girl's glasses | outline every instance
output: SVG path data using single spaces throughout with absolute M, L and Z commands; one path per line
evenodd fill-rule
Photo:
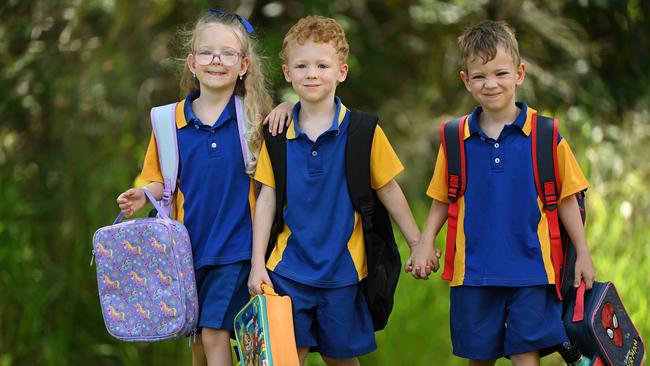
M 206 66 L 212 64 L 216 57 L 222 65 L 226 66 L 234 66 L 239 60 L 242 55 L 240 52 L 234 51 L 225 51 L 221 53 L 214 53 L 210 51 L 206 50 L 202 50 L 193 52 L 195 59 L 198 64 L 202 66 Z

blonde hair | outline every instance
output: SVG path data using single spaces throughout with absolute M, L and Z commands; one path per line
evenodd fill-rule
M 267 82 L 265 60 L 258 51 L 258 43 L 254 36 L 248 33 L 235 14 L 229 13 L 218 14 L 206 13 L 197 21 L 191 30 L 181 30 L 180 35 L 183 42 L 183 50 L 185 55 L 193 51 L 199 31 L 204 27 L 213 24 L 221 24 L 231 27 L 235 34 L 242 44 L 242 53 L 251 60 L 248 69 L 242 80 L 237 80 L 234 93 L 243 98 L 245 114 L 249 126 L 246 138 L 250 150 L 255 157 L 254 164 L 247 168 L 247 173 L 254 173 L 263 141 L 262 124 L 263 118 L 272 110 L 272 100 Z M 185 65 L 184 58 L 180 84 L 183 94 L 200 91 L 199 82 Z
M 309 40 L 319 43 L 327 43 L 332 42 L 341 63 L 346 64 L 349 52 L 349 46 L 343 28 L 334 19 L 321 16 L 308 16 L 301 19 L 289 29 L 284 38 L 280 56 L 286 64 L 288 60 L 287 55 L 288 49 L 291 45 L 296 43 L 302 45 Z
M 497 21 L 487 20 L 466 29 L 458 39 L 458 45 L 461 55 L 461 68 L 467 72 L 467 61 L 474 57 L 480 57 L 485 64 L 496 57 L 497 47 L 502 46 L 511 56 L 516 67 L 521 63 L 521 59 L 515 34 L 511 27 L 505 21 Z

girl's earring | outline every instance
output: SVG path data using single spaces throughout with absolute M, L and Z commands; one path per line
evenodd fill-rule
M 194 81 L 196 78 L 196 74 L 194 73 L 192 73 Z
M 239 77 L 240 80 L 243 80 L 243 74 L 240 74 Z

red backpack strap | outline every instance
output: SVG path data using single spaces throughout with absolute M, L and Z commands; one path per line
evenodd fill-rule
M 558 120 L 534 114 L 532 118 L 532 154 L 536 188 L 539 197 L 543 204 L 547 219 L 551 250 L 551 259 L 554 269 L 556 290 L 558 298 L 562 300 L 561 288 L 562 274 L 561 269 L 564 261 L 564 257 L 558 213 L 558 206 L 561 190 L 561 185 L 557 162 L 557 149 L 559 136 L 558 131 Z
M 465 116 L 445 123 L 440 128 L 441 139 L 447 162 L 446 172 L 448 191 L 448 198 L 450 202 L 448 207 L 447 232 L 446 245 L 444 263 L 444 269 L 442 275 L 442 279 L 451 281 L 453 277 L 458 215 L 458 199 L 464 194 L 466 185 L 466 173 L 464 139 L 464 127 L 468 116 Z

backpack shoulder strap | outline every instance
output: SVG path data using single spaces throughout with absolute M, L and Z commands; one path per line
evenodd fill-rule
M 239 96 L 235 96 L 236 117 L 240 142 L 246 173 L 251 175 L 255 172 L 253 166 L 254 164 L 255 158 L 248 144 L 248 136 L 251 125 L 246 117 L 244 100 Z
M 377 116 L 359 110 L 351 109 L 350 122 L 348 129 L 348 136 L 346 144 L 346 174 L 349 191 L 354 209 L 361 214 L 364 232 L 373 231 L 372 225 L 374 210 L 374 204 L 373 193 L 371 187 L 370 159 L 373 139 L 378 120 Z
M 448 225 L 443 273 L 442 278 L 449 281 L 453 279 L 457 226 L 458 214 L 459 210 L 458 203 L 458 199 L 464 194 L 466 186 L 466 164 L 464 142 L 464 134 L 465 124 L 468 116 L 464 116 L 444 123 L 440 128 L 441 140 L 447 163 L 446 172 L 448 191 L 448 198 L 450 202 L 448 209 Z
M 284 227 L 283 216 L 283 212 L 286 201 L 286 129 L 281 133 L 279 133 L 275 136 L 271 135 L 267 128 L 263 129 L 266 147 L 270 158 L 274 176 L 275 183 L 276 209 L 266 253 L 266 258 L 268 259 L 275 245 L 277 237 Z
M 558 130 L 558 120 L 556 119 L 535 114 L 532 119 L 531 133 L 533 169 L 538 196 L 543 204 L 547 219 L 551 249 L 551 260 L 554 268 L 556 292 L 559 299 L 563 298 L 561 293 L 562 281 L 562 268 L 564 264 L 564 254 L 561 236 L 561 230 L 557 207 L 559 202 L 561 186 L 557 162 L 557 149 L 559 137 Z
M 176 120 L 175 116 L 177 102 L 165 105 L 151 108 L 151 119 L 153 130 L 157 144 L 157 148 L 160 166 L 163 177 L 163 181 L 164 187 L 162 201 L 163 207 L 171 217 L 172 196 L 175 190 L 178 173 L 179 158 L 178 149 Z

